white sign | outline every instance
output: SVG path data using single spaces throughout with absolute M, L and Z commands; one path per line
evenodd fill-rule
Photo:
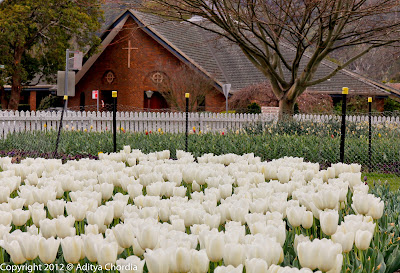
M 57 96 L 62 96 L 66 95 L 71 96 L 69 97 L 75 96 L 75 72 L 68 72 L 68 90 L 67 94 L 64 93 L 65 87 L 65 71 L 58 71 L 57 78 Z
M 222 88 L 223 90 L 224 96 L 227 98 L 229 94 L 231 88 L 231 84 L 223 84 Z
M 74 52 L 73 63 L 72 71 L 73 70 L 80 70 L 82 69 L 83 53 L 84 52 Z
M 98 94 L 99 90 L 93 90 L 92 93 L 92 99 L 97 99 L 98 98 Z
M 5 65 L 0 65 L 0 69 L 4 69 L 5 67 Z

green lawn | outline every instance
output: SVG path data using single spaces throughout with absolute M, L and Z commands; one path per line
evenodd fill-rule
M 373 173 L 363 173 L 362 176 L 363 177 L 367 176 L 367 182 L 368 182 L 370 186 L 372 186 L 374 182 L 378 182 L 389 183 L 390 187 L 391 190 L 395 191 L 399 189 L 400 185 L 400 177 L 395 174 L 391 174 Z

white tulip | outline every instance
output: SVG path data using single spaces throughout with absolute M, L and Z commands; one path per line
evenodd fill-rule
M 341 244 L 342 248 L 343 253 L 347 253 L 351 251 L 353 247 L 355 236 L 354 232 L 350 231 L 345 233 L 341 231 L 337 230 L 335 234 L 333 234 L 331 238 L 334 243 L 338 243 Z
M 287 207 L 286 212 L 289 223 L 294 227 L 299 227 L 302 223 L 303 216 L 306 210 L 306 208 L 304 207 L 300 207 L 296 206 L 298 207 Z
M 245 263 L 246 273 L 268 273 L 268 265 L 266 261 L 262 259 L 258 258 L 254 258 L 252 259 L 246 259 Z
M 30 212 L 25 210 L 19 209 L 17 209 L 12 211 L 12 221 L 15 226 L 21 226 L 25 225 L 25 224 L 30 217 Z
M 361 250 L 365 250 L 369 248 L 370 243 L 373 236 L 373 235 L 374 234 L 367 230 L 358 230 L 355 234 L 355 244 L 357 248 Z
M 79 202 L 67 202 L 66 204 L 66 208 L 67 214 L 73 216 L 75 219 L 75 221 L 81 221 L 84 219 L 88 208 L 86 204 Z
M 12 223 L 13 216 L 11 212 L 3 211 L 0 210 L 0 225 L 8 226 L 11 225 L 11 221 Z
M 49 264 L 53 263 L 55 261 L 58 251 L 60 243 L 60 239 L 56 239 L 52 237 L 46 240 L 45 238 L 41 237 L 38 242 L 38 252 L 40 260 L 44 263 Z
M 26 260 L 34 260 L 38 255 L 38 244 L 39 236 L 33 235 L 28 234 L 30 233 L 21 233 L 23 234 L 19 235 L 17 239 L 21 249 L 23 255 Z
M 241 264 L 237 267 L 233 267 L 232 265 L 224 266 L 219 266 L 213 271 L 216 273 L 242 273 L 243 271 L 243 265 Z
M 301 224 L 303 228 L 308 229 L 312 227 L 314 218 L 313 215 L 314 214 L 310 211 L 305 211 L 303 215 L 302 222 L 302 224 Z
M 103 241 L 98 245 L 97 258 L 98 264 L 102 266 L 102 268 L 107 269 L 105 270 L 110 270 L 112 265 L 114 265 L 117 259 L 118 249 L 118 244 L 115 242 L 107 242 Z
M 64 210 L 66 202 L 63 200 L 54 200 L 52 201 L 48 201 L 47 206 L 49 213 L 53 218 L 57 218 L 60 215 L 64 215 Z
M 337 210 L 329 210 L 327 211 L 322 211 L 320 214 L 320 222 L 322 231 L 327 235 L 329 235 L 329 236 L 335 233 L 338 226 L 339 215 Z
M 164 251 L 166 250 L 161 249 L 157 249 L 153 251 L 149 249 L 144 254 L 144 256 L 149 273 L 168 273 L 170 264 L 169 259 L 168 253 Z
M 209 234 L 206 238 L 205 245 L 207 254 L 210 261 L 215 262 L 219 261 L 223 258 L 224 248 L 225 247 L 224 236 L 221 234 Z
M 148 224 L 143 226 L 142 226 L 139 231 L 137 238 L 139 244 L 142 249 L 154 249 L 156 246 L 158 241 L 159 235 L 159 227 L 154 225 Z
M 192 249 L 190 251 L 191 256 L 190 265 L 191 270 L 189 270 L 193 273 L 204 273 L 208 272 L 209 266 L 209 260 L 206 252 L 204 249 L 199 251 Z
M 57 219 L 55 219 L 51 220 L 46 218 L 47 219 L 44 219 L 39 222 L 40 226 L 40 234 L 45 238 L 55 237 L 57 235 L 56 224 Z
M 26 260 L 22 252 L 20 245 L 17 240 L 13 240 L 10 242 L 4 241 L 4 248 L 10 256 L 11 259 L 14 264 L 21 264 L 25 262 Z
M 131 246 L 132 246 L 135 236 L 134 234 L 131 226 L 127 224 L 119 224 L 112 228 L 112 230 L 117 241 L 119 245 L 123 248 L 128 248 Z
M 96 224 L 94 225 L 87 224 L 89 225 L 85 225 L 84 230 L 85 228 L 85 235 L 94 234 L 94 235 L 99 234 L 99 230 L 97 225 Z
M 74 217 L 70 216 L 66 217 L 62 216 L 58 216 L 56 220 L 55 219 L 56 226 L 56 230 L 57 236 L 61 238 L 65 238 L 69 236 L 74 236 L 76 233 L 75 229 L 73 226 L 75 222 L 75 221 Z
M 127 259 L 122 259 L 122 258 L 117 260 L 116 263 L 121 269 L 120 270 L 121 273 L 143 273 L 143 269 L 145 261 L 146 260 L 141 260 L 136 256 L 133 255 L 126 258 Z
M 79 236 L 71 236 L 65 238 L 61 240 L 61 243 L 64 259 L 67 263 L 71 263 L 74 264 L 78 263 L 81 257 L 83 246 L 83 242 L 81 237 Z
M 245 257 L 245 253 L 243 245 L 239 244 L 235 244 L 229 243 L 231 244 L 225 244 L 223 255 L 224 264 L 227 265 L 232 265 L 235 267 L 239 266 L 240 264 L 244 263 Z
M 90 234 L 82 236 L 83 244 L 84 251 L 85 255 L 90 262 L 97 262 L 99 247 L 103 240 L 103 236 L 100 234 Z
M 384 208 L 384 202 L 379 200 L 381 199 L 379 198 L 374 198 L 371 204 L 368 212 L 367 215 L 371 216 L 372 218 L 376 220 L 381 218 L 383 214 Z

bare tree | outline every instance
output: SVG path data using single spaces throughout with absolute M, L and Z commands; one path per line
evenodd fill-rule
M 152 4 L 146 5 L 154 8 L 150 11 L 160 14 L 168 14 L 169 18 L 174 18 L 187 21 L 200 27 L 221 35 L 239 46 L 248 59 L 261 71 L 270 82 L 274 93 L 279 101 L 280 115 L 287 113 L 292 114 L 296 99 L 309 87 L 323 82 L 332 77 L 339 71 L 375 48 L 395 44 L 398 40 L 399 21 L 396 16 L 400 8 L 397 0 L 220 0 L 152 0 Z M 327 74 L 317 78 L 316 72 L 322 61 L 331 53 L 341 49 L 352 47 L 357 48 L 350 57 Z M 208 23 L 187 20 L 193 15 L 202 16 Z M 287 47 L 294 49 L 294 54 L 287 54 Z
M 166 65 L 165 64 L 162 70 L 166 71 L 166 79 L 160 83 L 156 84 L 157 90 L 166 100 L 172 110 L 181 111 L 185 111 L 185 93 L 190 93 L 189 107 L 189 111 L 197 111 L 202 104 L 204 104 L 206 96 L 213 88 L 212 81 L 202 75 L 198 72 L 191 69 L 185 65 L 181 65 L 177 67 Z

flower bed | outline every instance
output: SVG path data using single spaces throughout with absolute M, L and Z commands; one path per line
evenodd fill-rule
M 176 151 L 177 160 L 171 160 L 169 151 L 145 154 L 126 145 L 121 152 L 113 154 L 99 154 L 99 160 L 82 159 L 63 163 L 58 159 L 27 158 L 15 165 L 10 157 L 0 158 L 0 238 L 0 263 L 9 269 L 13 266 L 36 266 L 41 269 L 91 272 L 102 269 L 112 272 L 225 272 L 301 272 L 392 272 L 398 268 L 398 229 L 391 225 L 397 218 L 384 210 L 384 203 L 377 195 L 382 195 L 385 188 L 375 188 L 375 195 L 368 193 L 370 188 L 361 181 L 360 165 L 335 164 L 323 171 L 318 164 L 305 162 L 300 158 L 286 158 L 265 162 L 251 154 L 241 155 L 229 154 L 218 156 L 207 154 L 195 159 L 191 153 Z

